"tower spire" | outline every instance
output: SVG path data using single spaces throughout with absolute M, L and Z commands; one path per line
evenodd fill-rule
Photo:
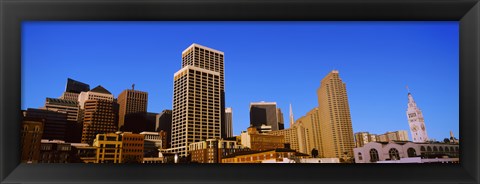
M 408 85 L 406 85 L 407 92 L 410 93 Z
M 289 116 L 290 123 L 290 127 L 292 127 L 294 123 L 294 118 L 292 108 L 292 106 L 290 102 Z

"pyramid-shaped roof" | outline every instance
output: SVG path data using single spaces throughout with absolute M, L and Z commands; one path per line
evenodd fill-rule
M 98 86 L 94 88 L 91 90 L 90 91 L 94 92 L 107 94 L 111 94 L 110 92 L 100 85 L 98 85 Z

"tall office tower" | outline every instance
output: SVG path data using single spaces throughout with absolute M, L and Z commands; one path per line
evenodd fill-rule
M 99 85 L 93 89 L 87 92 L 81 92 L 78 100 L 80 107 L 83 113 L 83 124 L 82 137 L 81 142 L 91 144 L 95 138 L 96 134 L 107 133 L 112 133 L 117 130 L 116 115 L 113 95 L 106 89 Z
M 92 144 L 97 134 L 113 133 L 117 131 L 117 127 L 115 121 L 115 114 L 113 110 L 113 104 L 111 101 L 103 100 L 86 100 L 84 106 L 85 107 L 83 129 L 81 142 L 84 143 Z
M 285 128 L 284 125 L 284 119 L 283 114 L 280 108 L 277 108 L 277 118 L 278 122 L 279 130 L 283 130 Z
M 295 122 L 292 108 L 292 106 L 290 103 L 289 114 L 289 119 L 290 127 L 292 127 Z
M 160 114 L 158 114 L 155 131 L 159 132 L 164 131 L 166 135 L 166 145 L 164 148 L 164 149 L 169 148 L 171 148 L 171 144 L 172 126 L 172 110 L 165 109 L 167 110 L 163 110 Z
M 89 85 L 69 78 L 68 77 L 65 91 L 60 98 L 61 99 L 68 100 L 72 100 L 77 101 L 78 99 L 79 94 L 82 92 L 86 92 L 90 90 L 90 86 Z
M 173 102 L 172 125 L 171 152 L 179 153 L 179 156 L 187 156 L 189 144 L 207 139 L 225 137 L 226 133 L 225 128 L 224 114 L 225 110 L 224 105 L 224 87 L 223 52 L 195 44 L 193 44 L 182 52 L 182 68 L 174 74 L 174 89 Z
M 117 103 L 119 104 L 119 119 L 118 126 L 119 130 L 124 126 L 125 122 L 125 116 L 129 114 L 140 113 L 147 113 L 147 108 L 148 94 L 149 93 L 136 90 L 134 90 L 134 85 L 132 85 L 132 89 L 128 89 L 121 92 L 117 99 Z
M 272 126 L 271 130 L 273 131 L 275 130 L 279 130 L 279 127 L 277 117 L 277 107 L 276 102 L 265 102 L 261 101 L 263 102 L 258 102 L 250 103 L 250 124 L 254 126 L 258 129 L 261 129 L 261 126 L 263 125 Z
M 306 145 L 307 150 L 307 154 L 311 154 L 312 149 L 314 149 L 318 150 L 319 157 L 323 157 L 322 145 L 321 138 L 320 125 L 319 108 L 316 107 L 309 111 L 306 115 L 301 117 L 298 119 L 296 124 L 298 123 L 302 124 L 305 129 Z
M 226 137 L 233 137 L 233 115 L 232 108 L 230 107 L 225 109 L 225 125 Z
M 422 112 L 417 106 L 415 101 L 414 101 L 413 97 L 409 91 L 408 94 L 408 107 L 406 112 L 412 137 L 414 143 L 415 142 L 427 142 L 428 140 L 428 136 L 426 130 L 424 119 Z
M 82 126 L 83 122 L 79 117 L 79 106 L 77 100 L 70 100 L 51 98 L 46 98 L 46 100 L 45 105 L 43 109 L 50 111 L 56 112 L 63 113 L 67 114 L 67 123 L 65 139 L 64 141 L 69 142 L 77 142 L 77 143 L 81 141 L 82 130 Z
M 317 91 L 319 108 L 320 129 L 322 146 L 322 150 L 324 157 L 331 158 L 343 158 L 344 160 L 353 158 L 353 149 L 355 145 L 354 142 L 350 110 L 347 96 L 346 85 L 341 79 L 337 70 L 332 70 L 326 77 L 322 79 L 321 84 Z

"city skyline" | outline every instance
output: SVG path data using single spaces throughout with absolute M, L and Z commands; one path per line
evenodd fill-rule
M 234 112 L 233 119 L 234 135 L 238 135 L 249 126 L 248 106 L 251 102 L 266 101 L 277 102 L 278 106 L 285 112 L 291 102 L 296 120 L 318 105 L 315 91 L 320 85 L 320 80 L 333 69 L 338 69 L 348 89 L 353 132 L 367 131 L 371 133 L 381 134 L 389 131 L 408 130 L 408 121 L 405 114 L 408 100 L 405 85 L 409 85 L 413 96 L 425 115 L 425 123 L 429 131 L 429 137 L 439 140 L 447 137 L 451 129 L 458 137 L 458 37 L 458 24 L 454 22 L 427 23 L 423 24 L 409 22 L 393 23 L 336 23 L 267 23 L 263 24 L 242 22 L 238 25 L 230 23 L 215 23 L 207 22 L 203 25 L 199 23 L 71 23 L 27 23 L 23 27 L 22 55 L 23 61 L 22 109 L 42 107 L 46 97 L 59 97 L 64 89 L 65 79 L 71 78 L 93 86 L 102 85 L 116 96 L 135 82 L 138 89 L 149 93 L 147 112 L 159 113 L 164 109 L 171 109 L 173 92 L 172 86 L 173 74 L 180 69 L 179 63 L 182 50 L 192 43 L 197 43 L 225 52 L 225 81 L 226 107 L 232 107 Z M 134 38 L 125 38 L 131 44 L 125 44 L 113 38 L 129 33 L 134 37 L 140 37 L 134 32 L 164 31 L 165 26 L 172 26 L 168 33 L 173 34 L 175 27 L 184 28 L 188 25 L 199 29 L 198 38 L 183 39 L 177 43 L 172 42 L 157 45 L 141 36 L 148 47 L 132 46 L 139 41 Z M 325 39 L 330 42 L 320 44 L 313 41 L 298 48 L 285 44 L 278 46 L 279 41 L 274 40 L 275 35 L 290 31 L 298 39 L 305 41 L 313 33 L 306 28 L 326 29 L 323 33 L 338 29 L 347 39 L 339 36 L 328 39 L 324 36 L 318 34 L 319 39 Z M 217 39 L 210 41 L 200 35 L 219 28 L 231 34 L 239 34 L 243 30 L 261 39 L 246 49 L 233 47 L 227 41 L 222 42 Z M 341 45 L 360 33 L 344 30 L 351 26 L 368 38 L 378 37 L 379 40 L 361 43 L 386 53 L 357 52 L 360 43 Z M 139 65 L 150 65 L 159 67 L 140 67 L 130 66 L 136 60 L 135 53 L 155 52 L 155 50 L 165 50 L 164 54 L 175 59 L 156 63 L 155 57 L 145 59 L 150 62 L 140 62 Z M 88 39 L 97 38 L 100 48 L 117 44 L 125 50 L 132 50 L 121 63 L 105 60 L 96 60 L 88 65 L 87 60 L 97 57 L 118 61 L 124 53 L 108 50 L 104 53 L 93 45 L 86 44 Z M 112 72 L 99 78 L 92 78 L 100 73 L 94 67 L 105 67 L 114 66 L 116 72 L 131 72 L 136 70 L 136 76 L 116 74 Z M 344 50 L 351 54 L 370 56 L 366 58 L 359 57 L 355 60 L 342 62 L 351 58 L 341 55 L 334 56 L 317 49 Z M 58 55 L 46 51 L 58 50 L 60 46 L 77 39 L 86 39 L 84 44 L 71 44 Z M 307 59 L 293 62 L 296 51 L 314 57 L 319 57 L 318 62 Z M 48 77 L 48 84 L 53 88 L 31 91 L 44 77 Z M 71 68 L 72 72 L 63 71 L 59 74 L 40 75 L 58 67 Z M 86 67 L 67 65 L 77 59 L 85 59 Z M 380 38 L 388 37 L 389 33 L 401 34 L 395 41 L 385 41 Z M 79 48 L 76 58 L 66 56 L 74 48 Z M 419 58 L 395 52 L 395 49 L 403 49 L 402 52 L 413 53 Z M 260 54 L 247 55 L 251 48 L 262 50 Z M 395 45 L 391 50 L 384 49 L 380 44 Z M 279 27 L 286 30 L 270 34 L 273 29 Z M 110 35 L 105 34 L 119 27 L 123 28 Z M 151 80 L 145 76 L 155 77 L 160 74 L 161 79 Z M 111 64 L 129 64 L 130 67 L 120 67 Z M 372 35 L 379 29 L 387 33 Z M 298 36 L 295 31 L 309 34 Z M 92 75 L 84 71 L 88 66 Z M 58 34 L 58 29 L 69 32 Z M 113 43 L 103 43 L 110 38 Z M 76 39 L 71 37 L 74 33 L 78 34 Z M 47 38 L 51 39 L 43 42 L 37 41 Z M 359 64 L 355 62 L 366 62 L 366 65 Z M 290 56 L 286 51 L 295 52 Z M 384 61 L 389 57 L 393 62 Z M 437 70 L 429 70 L 433 65 Z M 400 75 L 392 78 L 393 73 Z M 178 39 L 184 33 L 178 33 Z M 290 40 L 293 46 L 296 40 Z M 87 45 L 93 48 L 85 50 Z M 42 63 L 48 60 L 53 63 Z M 418 63 L 422 59 L 428 61 Z M 289 119 L 286 112 L 284 118 Z M 168 44 L 174 45 L 171 49 Z M 399 68 L 405 69 L 402 73 Z M 158 55 L 156 59 L 163 58 Z M 235 30 L 240 26 L 241 30 Z M 413 38 L 405 40 L 409 36 Z

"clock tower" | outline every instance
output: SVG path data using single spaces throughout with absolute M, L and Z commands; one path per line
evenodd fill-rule
M 423 115 L 421 111 L 417 106 L 410 92 L 408 94 L 408 103 L 407 116 L 412 137 L 413 142 L 424 142 L 428 141 L 428 137 L 425 126 Z

